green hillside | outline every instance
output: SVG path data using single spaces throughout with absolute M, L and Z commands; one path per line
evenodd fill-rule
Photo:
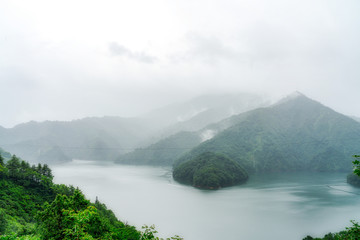
M 183 154 L 199 144 L 201 141 L 201 139 L 197 133 L 185 132 L 180 132 L 180 133 L 173 135 L 147 147 L 148 148 L 139 148 L 134 151 L 127 154 L 121 156 L 117 159 L 116 163 L 126 164 L 143 165 L 171 166 L 174 162 L 177 159 Z
M 191 160 L 181 164 L 174 168 L 173 173 L 173 178 L 178 182 L 194 186 L 195 187 L 205 189 L 217 189 L 234 185 L 247 181 L 248 176 L 246 172 L 239 164 L 223 155 L 209 152 L 205 152 L 207 153 L 203 153 Z
M 318 171 L 349 171 L 351 167 L 352 156 L 358 152 L 360 147 L 360 124 L 352 119 L 336 112 L 327 107 L 300 94 L 295 95 L 270 107 L 257 109 L 237 116 L 238 122 L 209 140 L 204 142 L 180 158 L 175 165 L 193 159 L 199 154 L 210 151 L 222 153 L 236 161 L 250 173 L 259 172 L 272 172 L 305 170 Z
M 97 200 L 93 203 L 86 199 L 80 190 L 70 186 L 55 184 L 52 181 L 53 177 L 51 169 L 45 164 L 31 165 L 27 162 L 20 159 L 14 155 L 6 162 L 0 153 L 0 240 L 44 240 L 51 239 L 55 240 L 68 239 L 101 239 L 136 240 L 159 239 L 155 237 L 156 232 L 153 227 L 146 227 L 143 232 L 139 231 L 134 227 L 120 221 L 115 216 L 113 212 Z M 171 239 L 182 239 L 176 236 Z
M 140 239 L 140 233 L 133 227 L 118 221 L 113 213 L 107 209 L 105 205 L 98 202 L 91 204 L 83 195 L 79 190 L 63 185 L 52 184 L 53 176 L 49 167 L 41 164 L 30 166 L 30 164 L 13 155 L 6 163 L 0 154 L 0 235 L 0 239 L 15 239 L 23 235 L 36 236 L 36 239 L 64 239 L 66 235 L 72 235 L 69 231 L 77 224 L 83 224 L 82 230 L 80 227 L 78 234 L 88 235 L 98 238 L 105 235 L 110 236 L 108 239 L 124 239 L 119 236 L 128 236 L 128 239 Z M 81 214 L 87 214 L 89 219 L 83 222 L 78 222 L 77 217 Z M 68 239 L 76 239 L 72 237 Z M 63 212 L 67 210 L 70 212 Z
M 220 98 L 215 98 L 219 102 L 217 108 L 212 108 L 201 113 L 193 117 L 189 120 L 173 125 L 173 127 L 166 130 L 165 136 L 170 132 L 176 132 L 182 129 L 194 130 L 197 129 L 196 131 L 181 131 L 170 136 L 162 138 L 156 142 L 146 147 L 136 149 L 132 152 L 119 156 L 116 162 L 122 164 L 151 165 L 172 166 L 175 161 L 183 154 L 187 152 L 209 138 L 237 123 L 242 118 L 247 114 L 240 115 L 235 115 L 224 119 L 225 116 L 230 116 L 230 112 L 225 114 L 224 110 L 229 111 L 231 105 L 226 107 L 223 105 L 226 103 L 230 104 L 228 97 L 225 102 L 220 101 Z M 253 108 L 259 103 L 245 104 L 244 99 L 236 98 L 235 99 L 231 98 L 233 100 L 242 100 L 232 104 L 240 106 L 244 104 L 243 108 L 246 109 L 245 105 L 249 108 Z M 214 123 L 210 123 L 220 119 L 223 119 L 221 121 Z M 213 101 L 214 99 L 208 98 Z M 240 112 L 239 108 L 236 109 Z

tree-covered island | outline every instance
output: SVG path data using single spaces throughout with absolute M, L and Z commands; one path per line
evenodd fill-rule
M 177 181 L 181 183 L 191 185 L 198 188 L 205 189 L 217 189 L 230 186 L 236 185 L 244 182 L 248 179 L 248 175 L 244 169 L 237 163 L 224 155 L 210 152 L 206 152 L 199 155 L 193 159 L 183 163 L 177 166 L 173 169 L 173 178 Z

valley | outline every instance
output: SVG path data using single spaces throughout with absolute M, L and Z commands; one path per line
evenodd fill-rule
M 315 172 L 281 173 L 267 173 L 250 177 L 246 184 L 222 189 L 217 191 L 195 189 L 178 183 L 172 179 L 171 168 L 146 166 L 115 165 L 111 164 L 105 165 L 87 161 L 75 161 L 75 162 L 57 166 L 53 170 L 55 176 L 54 181 L 58 183 L 73 184 L 80 187 L 91 200 L 99 199 L 115 212 L 116 216 L 139 228 L 144 224 L 154 224 L 162 237 L 178 235 L 187 240 L 193 240 L 206 239 L 210 240 L 227 239 L 231 240 L 244 239 L 262 240 L 267 238 L 282 240 L 296 239 L 301 240 L 308 235 L 321 237 L 330 232 L 336 232 L 342 230 L 351 225 L 350 220 L 360 220 L 358 212 L 360 205 L 360 189 L 352 187 L 346 183 L 346 173 L 319 173 Z
M 19 125 L 9 129 L 1 128 L 0 153 L 7 162 L 11 157 L 11 153 L 27 157 L 32 161 L 50 165 L 54 170 L 55 182 L 79 186 L 93 201 L 100 198 L 124 221 L 128 221 L 138 229 L 145 224 L 156 224 L 161 236 L 179 235 L 185 239 L 218 239 L 226 235 L 226 239 L 239 239 L 235 236 L 260 240 L 272 232 L 271 239 L 304 238 L 308 235 L 322 236 L 329 232 L 339 231 L 348 226 L 350 219 L 358 219 L 353 210 L 360 206 L 359 189 L 346 183 L 346 175 L 352 171 L 353 155 L 358 153 L 360 142 L 360 122 L 339 113 L 300 93 L 296 92 L 272 104 L 246 103 L 255 100 L 248 96 L 236 105 L 245 107 L 227 114 L 221 111 L 209 118 L 208 110 L 195 111 L 191 109 L 192 114 L 184 114 L 189 107 L 189 101 L 175 113 L 172 107 L 157 110 L 159 123 L 154 125 L 155 117 L 127 119 L 116 117 L 88 118 L 66 122 L 32 122 Z M 250 222 L 264 226 L 265 232 L 260 232 L 248 227 L 243 228 L 238 226 Z M 229 103 L 213 108 L 213 112 Z M 357 177 L 353 175 L 351 183 L 356 182 Z M 188 117 L 174 119 L 181 114 Z
M 266 240 L 315 240 L 360 239 L 360 106 L 360 47 L 360 1 L 267 0 L 193 1 L 136 0 L 132 1 L 48 1 L 0 0 L 0 240 Z

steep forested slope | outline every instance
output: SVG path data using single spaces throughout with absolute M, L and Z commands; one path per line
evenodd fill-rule
M 70 186 L 55 184 L 52 181 L 53 177 L 51 169 L 45 164 L 31 165 L 27 162 L 20 159 L 14 155 L 6 162 L 0 153 L 0 239 L 9 240 L 13 240 L 18 239 L 22 240 L 69 239 L 119 239 L 137 240 L 158 239 L 155 235 L 156 231 L 151 227 L 147 227 L 144 232 L 139 231 L 134 227 L 120 221 L 115 216 L 113 212 L 97 200 L 93 203 L 86 199 L 80 190 Z M 182 239 L 176 236 L 171 239 Z
M 84 237 L 86 234 L 97 237 L 108 235 L 110 239 L 125 239 L 119 236 L 126 236 L 130 239 L 140 239 L 140 233 L 134 227 L 128 226 L 116 219 L 115 215 L 102 204 L 97 201 L 94 205 L 84 198 L 80 191 L 68 186 L 53 184 L 52 182 L 53 176 L 50 168 L 46 165 L 31 165 L 13 155 L 6 163 L 0 154 L 0 235 L 5 234 L 9 236 L 35 235 L 42 239 L 63 239 L 69 235 L 72 240 L 75 234 Z M 79 232 L 72 232 L 71 227 L 81 223 L 82 224 L 78 229 Z M 83 222 L 76 218 L 82 213 Z M 67 210 L 70 212 L 63 212 Z
M 236 115 L 232 116 L 231 112 L 232 106 L 237 106 L 236 111 L 247 109 L 251 109 L 259 105 L 258 98 L 256 102 L 255 98 L 246 99 L 250 96 L 229 96 L 222 101 L 220 98 L 215 98 L 220 104 L 211 103 L 216 106 L 200 113 L 188 120 L 174 125 L 170 128 L 166 129 L 164 137 L 149 146 L 142 148 L 136 149 L 132 152 L 119 156 L 116 162 L 122 164 L 155 165 L 168 166 L 172 166 L 175 161 L 182 155 L 202 142 L 211 138 L 220 132 L 239 122 L 247 114 L 241 115 Z M 195 101 L 200 106 L 206 106 L 204 100 L 210 100 L 214 101 L 214 98 L 200 98 Z M 182 129 L 188 129 L 197 130 L 192 132 L 186 131 L 182 131 L 166 137 L 168 133 L 175 132 Z M 250 100 L 254 100 L 255 102 L 249 103 Z M 228 102 L 233 99 L 236 102 Z M 221 119 L 221 121 L 215 122 L 213 121 Z
M 249 172 L 286 171 L 304 170 L 327 171 L 351 170 L 351 156 L 360 150 L 360 124 L 354 120 L 300 94 L 296 94 L 284 100 L 273 106 L 254 110 L 238 116 L 238 123 L 220 133 L 213 138 L 199 145 L 177 161 L 177 165 L 194 158 L 201 153 L 211 151 L 225 154 L 239 163 Z

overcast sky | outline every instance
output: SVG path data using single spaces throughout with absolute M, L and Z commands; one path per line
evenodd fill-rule
M 360 1 L 356 0 L 171 0 L 133 0 L 129 1 L 111 0 L 92 1 L 88 0 L 0 0 L 0 125 L 6 127 L 32 120 L 68 120 L 90 116 L 116 115 L 121 116 L 134 116 L 155 107 L 206 93 L 248 91 L 265 93 L 277 96 L 282 96 L 297 90 L 314 99 L 344 114 L 360 116 Z

